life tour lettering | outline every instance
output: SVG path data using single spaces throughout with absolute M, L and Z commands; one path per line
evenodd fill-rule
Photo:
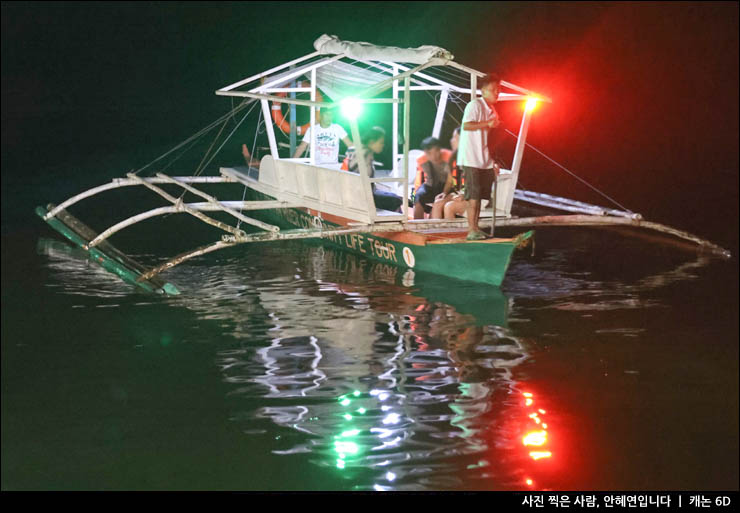
M 338 235 L 330 235 L 326 237 L 336 244 L 343 246 L 348 249 L 380 259 L 398 263 L 395 246 L 391 243 L 382 241 L 364 234 L 342 234 Z
M 394 283 L 398 275 L 399 268 L 393 265 L 381 262 L 374 262 L 357 256 L 353 254 L 349 254 L 329 253 L 332 257 L 330 261 L 331 262 L 330 269 L 336 271 L 344 272 L 357 279 L 362 279 L 370 275 L 388 282 Z
M 354 233 L 352 234 L 327 234 L 326 238 L 336 244 L 351 250 L 383 260 L 398 263 L 398 259 L 396 253 L 396 248 L 392 243 L 383 241 L 365 234 Z M 329 230 L 334 229 L 337 227 L 327 224 L 319 218 L 306 215 L 292 209 L 282 209 L 281 215 L 290 223 L 301 228 L 307 229 L 320 227 Z

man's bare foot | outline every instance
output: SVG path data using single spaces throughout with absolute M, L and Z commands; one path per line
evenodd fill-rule
M 251 155 L 245 143 L 242 146 L 242 153 L 245 159 L 247 165 L 250 165 L 251 159 Z

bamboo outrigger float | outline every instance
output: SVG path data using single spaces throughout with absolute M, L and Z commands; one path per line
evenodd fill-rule
M 401 214 L 376 208 L 370 185 L 386 188 L 407 199 L 415 163 L 410 158 L 411 107 L 413 94 L 440 94 L 432 134 L 439 137 L 447 106 L 479 96 L 476 81 L 483 73 L 457 63 L 449 52 L 438 47 L 403 49 L 344 42 L 325 35 L 315 41 L 314 52 L 218 90 L 215 94 L 245 99 L 224 119 L 249 106 L 260 106 L 265 121 L 270 153 L 255 167 L 221 167 L 219 176 L 169 176 L 160 172 L 147 178 L 134 173 L 76 195 L 57 206 L 37 207 L 37 213 L 56 230 L 89 253 L 92 258 L 127 281 L 147 290 L 167 294 L 179 294 L 178 288 L 158 277 L 161 273 L 189 259 L 242 243 L 317 238 L 369 258 L 399 266 L 497 286 L 502 282 L 513 251 L 527 244 L 534 232 L 529 231 L 510 238 L 493 238 L 494 227 L 558 225 L 600 226 L 612 225 L 648 228 L 688 240 L 711 252 L 727 257 L 728 251 L 686 232 L 643 220 L 640 215 L 516 188 L 534 104 L 550 99 L 504 80 L 498 101 L 526 102 L 510 169 L 502 169 L 488 210 L 482 213 L 481 227 L 490 227 L 492 238 L 480 241 L 465 241 L 467 220 L 410 220 L 408 202 L 404 201 Z M 295 127 L 295 106 L 309 106 L 311 127 L 316 123 L 316 108 L 334 107 L 351 98 L 357 104 L 386 104 L 392 112 L 392 168 L 388 176 L 371 178 L 367 162 L 358 158 L 359 174 L 341 170 L 339 164 L 316 165 L 316 137 L 311 137 L 309 158 L 281 158 L 270 109 L 285 103 L 293 107 L 291 126 Z M 186 213 L 227 233 L 215 242 L 177 256 L 154 268 L 146 268 L 123 254 L 108 242 L 110 236 L 143 220 L 172 213 Z M 70 214 L 66 209 L 82 200 L 102 192 L 128 186 L 143 186 L 165 199 L 169 205 L 131 216 L 97 234 Z M 510 215 L 514 199 L 571 213 L 566 215 L 519 218 Z M 222 201 L 195 186 L 215 183 L 232 184 L 241 201 Z M 351 139 L 359 148 L 360 134 L 356 117 L 349 117 Z M 236 226 L 209 217 L 205 212 L 222 212 L 237 220 Z M 241 229 L 241 222 L 264 232 L 250 234 Z M 176 187 L 181 193 L 176 198 L 162 187 Z M 183 202 L 187 193 L 206 201 Z M 295 98 L 298 93 L 309 93 L 310 99 Z

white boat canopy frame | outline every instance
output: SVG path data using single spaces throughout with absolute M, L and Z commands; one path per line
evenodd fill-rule
M 439 47 L 425 46 L 414 49 L 405 49 L 342 41 L 325 33 L 314 42 L 315 52 L 239 81 L 216 91 L 216 95 L 260 99 L 266 124 L 271 156 L 276 160 L 280 160 L 274 125 L 271 121 L 269 101 L 277 109 L 281 103 L 321 108 L 337 107 L 345 98 L 351 98 L 360 103 L 390 103 L 392 108 L 392 178 L 376 179 L 370 181 L 397 182 L 408 198 L 409 138 L 409 117 L 412 92 L 441 92 L 431 135 L 439 137 L 450 94 L 466 94 L 472 99 L 481 95 L 476 82 L 484 73 L 455 62 L 451 53 Z M 502 171 L 496 208 L 496 215 L 509 217 L 531 116 L 531 109 L 524 109 L 511 169 Z M 531 100 L 551 102 L 550 98 L 503 80 L 499 101 L 524 101 Z M 360 136 L 356 120 L 350 119 L 350 134 L 355 146 L 359 148 Z M 298 161 L 314 166 L 316 140 L 311 137 L 309 157 Z M 310 93 L 310 100 L 286 97 L 290 93 Z M 360 158 L 360 174 L 369 180 L 369 170 Z M 310 110 L 310 126 L 316 125 L 316 108 Z M 333 101 L 319 101 L 317 94 L 320 90 Z M 408 219 L 408 207 L 404 201 L 404 218 Z M 399 116 L 399 104 L 403 104 L 404 116 Z M 388 221 L 397 219 L 385 216 Z M 290 86 L 297 81 L 299 86 Z
M 216 95 L 250 98 L 261 103 L 272 155 L 261 160 L 259 181 L 232 168 L 221 168 L 221 176 L 171 176 L 159 172 L 153 177 L 139 177 L 138 171 L 75 195 L 57 206 L 38 207 L 36 211 L 46 222 L 87 251 L 91 251 L 109 269 L 149 290 L 178 293 L 172 285 L 151 280 L 160 273 L 192 258 L 241 243 L 295 239 L 332 237 L 343 234 L 465 229 L 467 220 L 409 220 L 408 202 L 403 202 L 403 214 L 376 211 L 370 184 L 378 182 L 402 184 L 403 198 L 408 198 L 410 113 L 412 92 L 440 91 L 432 134 L 438 138 L 449 98 L 462 95 L 478 98 L 477 79 L 485 74 L 456 63 L 450 53 L 438 47 L 403 49 L 340 41 L 336 37 L 324 35 L 313 43 L 317 51 L 217 90 Z M 319 107 L 332 107 L 349 96 L 363 103 L 389 103 L 393 111 L 392 126 L 393 171 L 389 178 L 370 178 L 368 166 L 364 159 L 358 159 L 360 175 L 315 165 L 315 137 L 311 141 L 311 153 L 308 159 L 279 158 L 269 102 Z M 713 253 L 730 258 L 729 251 L 681 230 L 642 220 L 639 214 L 614 210 L 554 196 L 516 189 L 532 109 L 524 108 L 511 170 L 502 169 L 490 221 L 491 231 L 496 226 L 589 226 L 612 225 L 646 228 L 692 242 Z M 225 232 L 220 240 L 179 255 L 156 267 L 147 270 L 110 245 L 106 239 L 122 230 L 150 218 L 176 213 L 186 213 Z M 97 234 L 67 212 L 67 208 L 98 193 L 130 186 L 143 186 L 165 199 L 170 205 L 150 210 L 128 218 Z M 249 210 L 310 208 L 356 222 L 330 229 L 319 226 L 282 231 L 278 227 L 245 215 Z M 256 201 L 221 201 L 193 186 L 216 183 L 241 183 L 276 199 Z M 577 214 L 512 219 L 510 212 L 514 197 L 519 200 Z M 538 101 L 551 102 L 549 98 L 503 80 L 499 101 Z M 203 212 L 220 212 L 238 220 L 236 227 L 209 216 Z M 359 147 L 360 138 L 357 120 L 349 117 L 353 142 Z M 241 223 L 261 228 L 265 233 L 249 234 L 240 229 Z M 310 93 L 310 100 L 291 98 L 281 94 L 291 92 Z M 205 200 L 185 203 L 186 192 Z M 316 123 L 316 108 L 309 108 L 311 127 Z M 177 198 L 164 190 L 163 186 L 183 192 Z M 318 101 L 319 89 L 333 101 Z M 308 85 L 292 86 L 302 77 L 308 80 Z M 403 116 L 399 111 L 399 104 L 403 104 Z

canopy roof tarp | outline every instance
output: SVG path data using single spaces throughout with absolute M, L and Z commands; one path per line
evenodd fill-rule
M 317 87 L 332 99 L 338 100 L 354 94 L 359 90 L 363 90 L 379 83 L 388 78 L 391 74 L 385 74 L 380 70 L 376 71 L 340 61 L 335 61 L 316 68 Z M 294 76 L 297 71 L 303 70 L 302 76 L 310 80 L 310 70 L 314 67 L 313 62 L 295 69 L 289 70 L 280 74 L 270 77 L 269 82 L 272 88 L 288 87 L 291 80 L 295 80 Z
M 317 51 L 323 54 L 343 54 L 348 57 L 360 60 L 392 61 L 419 64 L 423 64 L 434 58 L 440 58 L 448 60 L 455 58 L 449 51 L 437 46 L 426 45 L 415 48 L 403 48 L 374 45 L 366 42 L 353 42 L 343 41 L 336 37 L 324 34 L 315 40 L 314 47 Z

